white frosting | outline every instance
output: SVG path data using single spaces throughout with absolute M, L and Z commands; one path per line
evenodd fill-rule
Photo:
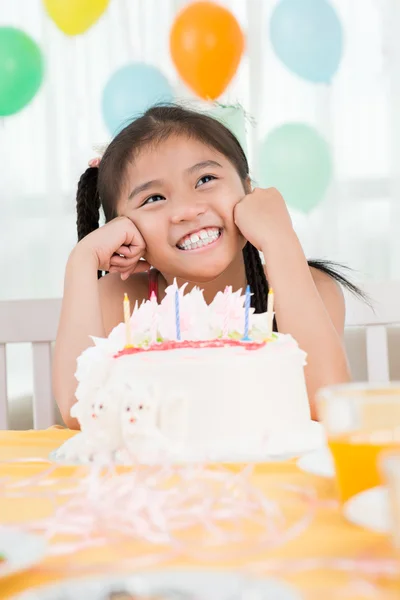
M 266 446 L 271 436 L 309 426 L 310 414 L 304 376 L 305 355 L 290 335 L 276 334 L 274 340 L 249 350 L 245 343 L 236 346 L 183 348 L 164 350 L 150 350 L 116 356 L 125 346 L 126 324 L 119 324 L 106 339 L 93 339 L 95 345 L 87 349 L 78 359 L 76 376 L 78 380 L 77 401 L 70 413 L 79 420 L 82 432 L 57 450 L 58 458 L 87 461 L 102 455 L 111 455 L 123 462 L 195 458 L 204 459 L 232 454 L 246 454 Z M 219 293 L 208 307 L 201 292 L 197 288 L 187 295 L 182 287 L 179 291 L 182 340 L 212 340 L 221 336 L 228 319 L 230 337 L 237 338 L 244 334 L 244 297 L 237 293 Z M 135 309 L 131 318 L 133 343 L 146 347 L 156 326 L 158 336 L 166 340 L 175 339 L 175 286 L 170 286 L 161 305 L 148 301 Z M 252 340 L 260 340 L 266 337 L 267 314 L 257 315 L 250 313 L 250 336 Z
M 241 290 L 225 294 L 218 292 L 210 306 L 206 304 L 202 291 L 197 288 L 185 294 L 186 283 L 179 290 L 179 303 L 181 340 L 211 340 L 221 337 L 228 313 L 229 336 L 240 338 L 244 332 L 244 312 L 245 296 L 241 295 Z M 155 324 L 158 338 L 167 341 L 176 339 L 176 328 L 175 305 L 176 285 L 167 287 L 164 299 L 158 304 L 150 300 L 144 301 L 139 307 L 135 307 L 130 320 L 133 344 L 140 346 L 145 346 L 151 343 Z M 108 338 L 92 338 L 95 346 L 102 350 L 103 354 L 113 355 L 123 348 L 126 342 L 126 328 L 124 322 L 120 324 L 112 330 Z M 251 338 L 257 340 L 265 339 L 267 332 L 267 322 L 266 313 L 255 315 L 254 309 L 250 309 L 249 321 Z M 84 352 L 78 361 L 91 363 L 96 358 L 92 347 Z M 90 351 L 90 357 L 86 360 L 85 354 Z

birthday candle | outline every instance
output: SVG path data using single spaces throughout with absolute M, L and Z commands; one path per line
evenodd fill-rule
M 181 341 L 180 319 L 179 295 L 179 291 L 177 286 L 175 293 L 175 312 L 176 332 L 176 340 Z
M 150 300 L 151 300 L 153 309 L 151 323 L 151 329 L 150 333 L 151 337 L 151 343 L 155 344 L 157 341 L 157 306 L 158 306 L 156 293 L 155 295 L 154 290 L 151 294 Z
M 224 316 L 223 329 L 222 334 L 223 338 L 227 338 L 229 334 L 229 320 L 230 314 L 229 316 L 230 306 L 230 295 L 232 290 L 232 286 L 226 286 L 224 293 L 225 306 L 224 307 Z
M 130 304 L 129 299 L 127 293 L 125 293 L 124 296 L 123 306 L 124 310 L 124 318 L 126 329 L 126 343 L 125 347 L 127 348 L 132 347 L 132 340 L 130 322 L 130 318 L 131 314 L 130 309 Z
M 267 338 L 271 338 L 272 336 L 273 330 L 274 308 L 274 293 L 272 287 L 269 291 L 268 295 L 267 314 Z
M 245 318 L 244 333 L 243 340 L 249 340 L 249 324 L 250 306 L 251 294 L 249 285 L 247 285 L 245 295 Z

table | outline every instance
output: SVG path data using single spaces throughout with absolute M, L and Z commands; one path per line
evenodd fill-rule
M 335 499 L 334 482 L 301 472 L 293 461 L 260 464 L 251 475 L 253 484 L 266 493 L 272 489 L 279 490 L 283 498 L 285 484 L 314 490 L 317 500 L 311 523 L 296 537 L 272 550 L 264 550 L 261 554 L 246 558 L 213 561 L 207 568 L 242 568 L 251 573 L 277 576 L 297 586 L 307 600 L 346 598 L 356 599 L 377 598 L 392 600 L 400 598 L 400 576 L 384 574 L 388 564 L 397 564 L 389 540 L 384 536 L 372 533 L 347 523 L 341 514 Z M 56 448 L 73 434 L 69 430 L 55 427 L 44 431 L 0 431 L 0 484 L 4 486 L 6 477 L 11 484 L 48 470 L 48 463 L 28 461 L 33 458 L 47 458 L 50 451 Z M 110 546 L 80 550 L 71 556 L 49 556 L 40 564 L 21 575 L 10 576 L 0 580 L 0 598 L 8 598 L 20 591 L 63 578 L 117 569 L 119 561 Z M 142 568 L 146 568 L 146 558 L 150 558 L 147 568 L 201 567 L 202 563 L 186 557 L 169 555 L 168 548 L 155 548 L 147 542 L 131 542 L 122 548 L 118 547 L 120 555 L 141 557 Z M 34 504 L 7 500 L 0 496 L 0 524 L 24 525 L 29 518 L 49 515 L 54 509 L 50 503 L 42 502 Z M 48 478 L 57 477 L 62 489 L 62 478 L 70 475 L 73 467 L 58 467 Z M 160 563 L 156 564 L 151 559 L 156 551 Z M 339 557 L 346 560 L 340 565 L 333 561 Z M 347 567 L 351 573 L 345 573 Z

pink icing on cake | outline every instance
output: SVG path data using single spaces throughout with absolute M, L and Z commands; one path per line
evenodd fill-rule
M 225 347 L 242 347 L 247 350 L 257 350 L 265 346 L 267 342 L 265 341 L 262 342 L 234 340 L 215 339 L 213 340 L 189 341 L 191 340 L 177 341 L 171 340 L 156 344 L 153 344 L 146 348 L 138 347 L 126 347 L 113 356 L 116 358 L 126 355 L 135 354 L 143 352 L 162 351 L 184 349 L 224 348 Z

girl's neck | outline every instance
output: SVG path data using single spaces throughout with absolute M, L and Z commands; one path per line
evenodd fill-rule
M 184 283 L 188 283 L 185 291 L 189 292 L 196 286 L 203 290 L 205 300 L 208 304 L 212 302 L 217 292 L 225 290 L 226 286 L 232 286 L 232 290 L 236 291 L 241 288 L 244 292 L 247 282 L 242 251 L 237 256 L 224 272 L 215 279 L 209 282 L 204 282 L 188 281 L 182 278 L 176 278 L 177 283 L 180 288 Z M 165 281 L 165 288 L 173 283 L 174 277 L 168 274 L 162 274 Z

